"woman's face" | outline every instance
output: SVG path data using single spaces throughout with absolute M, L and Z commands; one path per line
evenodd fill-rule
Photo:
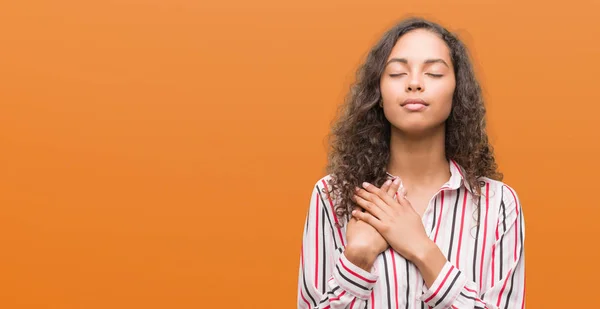
M 427 30 L 417 29 L 409 32 L 400 37 L 391 52 L 380 80 L 380 86 L 385 116 L 393 126 L 408 135 L 421 135 L 443 126 L 450 113 L 455 85 L 455 78 L 453 66 L 450 59 L 450 50 L 443 40 L 437 35 Z

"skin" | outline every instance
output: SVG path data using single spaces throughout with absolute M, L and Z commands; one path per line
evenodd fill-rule
M 393 198 L 386 190 L 367 183 L 363 183 L 363 188 L 357 188 L 353 200 L 366 211 L 353 211 L 353 216 L 363 224 L 348 225 L 347 229 L 348 243 L 344 253 L 347 259 L 363 269 L 370 271 L 377 256 L 389 247 L 417 266 L 428 287 L 435 281 L 447 259 L 434 242 L 427 236 L 421 217 L 439 189 L 450 177 L 449 166 L 445 154 L 445 122 L 451 111 L 455 82 L 454 70 L 450 57 L 450 50 L 443 40 L 436 34 L 423 29 L 417 29 L 404 34 L 397 42 L 391 52 L 380 82 L 384 113 L 391 125 L 390 160 L 387 169 L 389 173 L 402 179 L 403 188 L 397 198 Z M 400 105 L 407 99 L 422 99 L 429 105 L 421 111 L 411 111 Z
M 351 261 L 356 265 L 363 268 L 370 268 L 372 265 L 371 257 L 376 256 L 381 252 L 390 247 L 387 242 L 375 228 L 364 221 L 359 220 L 357 216 L 353 216 L 348 223 L 346 237 L 348 244 L 346 248 L 346 254 L 348 258 L 348 249 L 353 250 L 358 253 Z M 396 178 L 393 182 L 390 180 L 386 181 L 379 190 L 388 196 L 396 199 L 400 184 L 400 179 Z M 365 211 L 362 207 L 357 207 L 357 211 Z M 360 259 L 364 257 L 367 259 Z

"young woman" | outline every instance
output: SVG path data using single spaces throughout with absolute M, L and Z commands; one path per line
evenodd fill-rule
M 385 33 L 369 54 L 333 128 L 327 175 L 318 181 L 313 190 L 305 225 L 300 261 L 298 287 L 298 308 L 525 308 L 524 220 L 517 192 L 503 182 L 486 134 L 484 102 L 466 48 L 456 37 L 438 24 L 420 18 L 410 18 L 401 22 Z

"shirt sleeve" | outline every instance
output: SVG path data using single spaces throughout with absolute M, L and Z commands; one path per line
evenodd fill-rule
M 491 253 L 496 262 L 492 264 L 490 271 L 496 274 L 491 287 L 480 291 L 479 286 L 452 264 L 447 261 L 437 278 L 429 288 L 424 287 L 425 291 L 421 298 L 430 308 L 439 309 L 443 308 L 464 309 L 496 309 L 500 308 L 507 309 L 517 308 L 521 309 L 525 308 L 525 271 L 524 238 L 525 233 L 524 219 L 520 203 L 516 192 L 505 184 L 502 188 L 503 193 L 496 233 L 495 241 L 492 245 Z M 503 250 L 499 250 L 501 246 Z
M 344 246 L 341 232 L 335 224 L 333 204 L 321 190 L 318 182 L 313 190 L 308 211 L 305 222 L 302 242 L 298 282 L 297 305 L 299 309 L 310 309 L 363 308 L 371 295 L 372 290 L 378 278 L 375 266 L 370 272 L 366 271 L 350 262 L 344 255 Z

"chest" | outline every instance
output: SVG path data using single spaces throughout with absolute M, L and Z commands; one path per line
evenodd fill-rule
M 407 194 L 407 199 L 415 210 L 419 215 L 421 217 L 423 217 L 425 212 L 431 204 L 431 207 L 433 207 L 435 203 L 435 196 L 438 190 L 421 190 L 417 191 L 412 191 L 412 193 Z

